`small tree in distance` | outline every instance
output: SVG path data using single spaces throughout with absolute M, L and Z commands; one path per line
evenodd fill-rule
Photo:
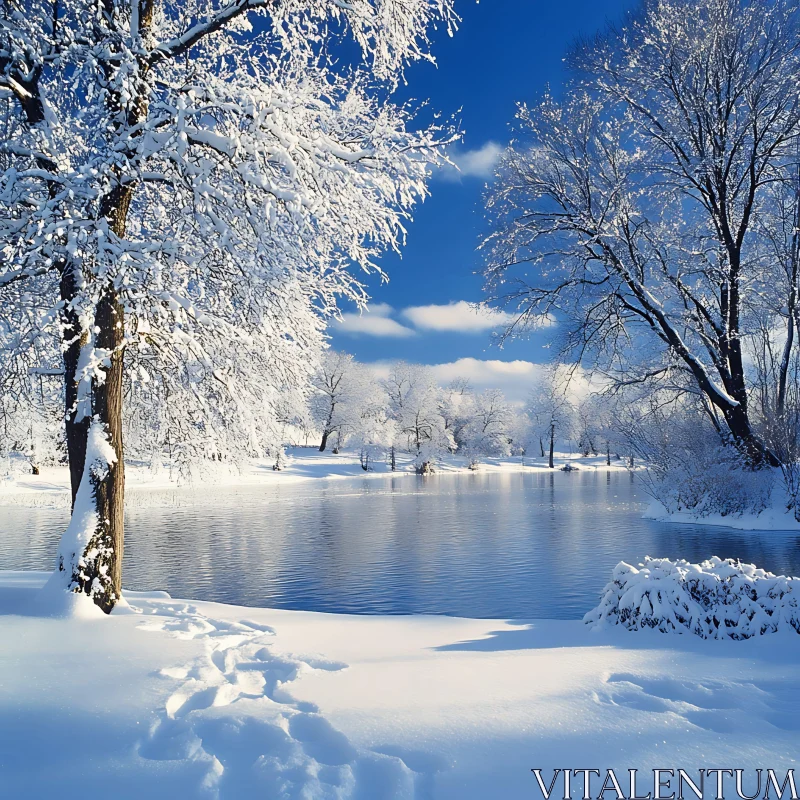
M 548 464 L 549 468 L 554 468 L 554 458 L 555 444 L 557 437 L 564 439 L 570 438 L 574 429 L 575 410 L 568 396 L 568 378 L 557 365 L 547 369 L 538 385 L 533 389 L 528 400 L 527 411 L 532 427 L 532 434 L 537 437 L 542 457 L 547 446 Z

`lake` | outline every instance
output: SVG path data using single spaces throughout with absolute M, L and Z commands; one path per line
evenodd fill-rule
M 306 481 L 275 486 L 130 491 L 126 522 L 125 587 L 139 590 L 164 589 L 174 596 L 248 605 L 333 612 L 391 614 L 427 613 L 490 618 L 579 618 L 594 605 L 615 564 L 622 559 L 636 565 L 646 554 L 699 561 L 712 555 L 739 558 L 778 573 L 800 575 L 800 536 L 795 532 L 746 532 L 716 527 L 661 523 L 641 519 L 648 500 L 636 478 L 625 471 L 481 473 Z M 67 516 L 66 509 L 0 507 L 0 569 L 49 569 Z

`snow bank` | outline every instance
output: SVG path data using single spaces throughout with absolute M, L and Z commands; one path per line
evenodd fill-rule
M 741 530 L 751 530 L 800 531 L 800 524 L 789 507 L 785 491 L 776 486 L 768 506 L 759 512 L 745 512 L 729 514 L 705 509 L 669 509 L 659 500 L 653 499 L 643 514 L 643 518 L 662 522 L 723 527 Z
M 461 800 L 541 798 L 531 768 L 539 768 L 548 783 L 556 767 L 598 765 L 626 775 L 628 767 L 642 770 L 641 796 L 655 790 L 648 777 L 654 767 L 697 767 L 730 763 L 749 771 L 766 766 L 784 771 L 795 766 L 800 743 L 798 719 L 800 636 L 787 637 L 778 648 L 767 638 L 711 642 L 692 636 L 632 636 L 619 627 L 593 632 L 577 620 L 518 622 L 415 616 L 340 615 L 240 607 L 170 598 L 162 593 L 125 592 L 131 609 L 90 620 L 21 616 L 48 577 L 46 573 L 0 573 L 0 796 L 68 800 L 108 797 L 111 780 L 117 800 L 238 800 L 263 797 L 278 800 Z M 582 797 L 582 780 L 572 782 L 572 797 Z M 736 797 L 731 778 L 726 777 L 725 797 Z M 601 780 L 592 776 L 594 798 Z
M 800 633 L 800 579 L 775 575 L 754 566 L 716 557 L 698 564 L 647 557 L 640 570 L 622 561 L 614 569 L 611 581 L 605 588 L 599 605 L 584 616 L 584 621 L 594 627 L 621 625 L 631 630 L 656 629 L 663 632 L 692 633 L 707 639 L 745 639 L 782 630 L 793 629 Z
M 273 471 L 273 460 L 255 460 L 238 468 L 232 465 L 207 462 L 189 474 L 177 470 L 171 471 L 166 464 L 154 471 L 151 464 L 126 461 L 126 507 L 161 505 L 175 505 L 177 492 L 205 487 L 273 486 L 282 484 L 318 480 L 390 480 L 414 475 L 414 459 L 406 454 L 397 453 L 397 471 L 392 472 L 388 464 L 373 460 L 371 471 L 363 471 L 357 450 L 342 449 L 339 454 L 321 453 L 315 448 L 296 447 L 287 449 L 285 466 L 281 471 Z M 0 506 L 47 507 L 69 508 L 69 472 L 66 466 L 42 466 L 40 475 L 34 476 L 18 462 L 8 475 L 0 475 Z M 546 458 L 487 458 L 480 463 L 479 472 L 486 473 L 550 472 Z M 628 467 L 621 461 L 613 461 L 611 466 L 606 466 L 606 456 L 588 457 L 567 453 L 556 456 L 555 463 L 557 469 L 567 463 L 578 464 L 582 470 L 625 471 Z M 472 473 L 464 456 L 450 455 L 437 461 L 436 475 Z M 166 499 L 157 497 L 152 490 L 156 492 L 167 490 L 173 493 Z

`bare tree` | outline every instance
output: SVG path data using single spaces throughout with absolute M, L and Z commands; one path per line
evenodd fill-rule
M 568 395 L 569 383 L 567 373 L 556 364 L 548 369 L 543 378 L 530 394 L 527 411 L 532 423 L 534 432 L 539 438 L 540 447 L 544 456 L 543 440 L 548 442 L 548 466 L 554 469 L 554 456 L 556 437 L 569 438 L 574 430 L 575 411 Z
M 352 387 L 351 383 L 355 368 L 353 355 L 332 351 L 328 351 L 323 354 L 319 368 L 311 380 L 313 393 L 310 402 L 312 414 L 321 432 L 320 452 L 324 452 L 327 447 L 329 436 L 340 431 L 346 412 L 346 407 Z
M 496 227 L 485 243 L 488 261 L 486 272 L 492 299 L 515 306 L 520 317 L 507 333 L 514 334 L 537 314 L 554 311 L 573 322 L 563 350 L 573 358 L 593 360 L 619 383 L 662 381 L 679 385 L 682 372 L 722 421 L 723 433 L 735 443 L 751 466 L 780 463 L 752 420 L 743 350 L 747 293 L 774 265 L 759 258 L 757 227 L 768 187 L 796 164 L 796 139 L 800 131 L 800 99 L 797 81 L 800 50 L 796 7 L 780 2 L 741 2 L 737 0 L 667 0 L 645 4 L 619 28 L 579 46 L 570 59 L 575 75 L 561 103 L 548 95 L 538 106 L 519 108 L 519 138 L 507 150 L 488 202 Z

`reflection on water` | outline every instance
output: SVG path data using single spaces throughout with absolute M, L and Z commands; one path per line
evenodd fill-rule
M 129 493 L 124 585 L 132 589 L 165 589 L 175 596 L 251 605 L 350 613 L 442 613 L 468 617 L 577 618 L 594 605 L 615 564 L 622 559 L 637 564 L 646 554 L 699 560 L 712 555 L 739 558 L 779 573 L 800 575 L 800 535 L 784 532 L 742 532 L 722 528 L 658 523 L 640 519 L 647 497 L 627 472 L 472 474 L 318 481 L 278 486 Z M 0 569 L 49 569 L 67 512 L 62 509 L 0 508 Z

